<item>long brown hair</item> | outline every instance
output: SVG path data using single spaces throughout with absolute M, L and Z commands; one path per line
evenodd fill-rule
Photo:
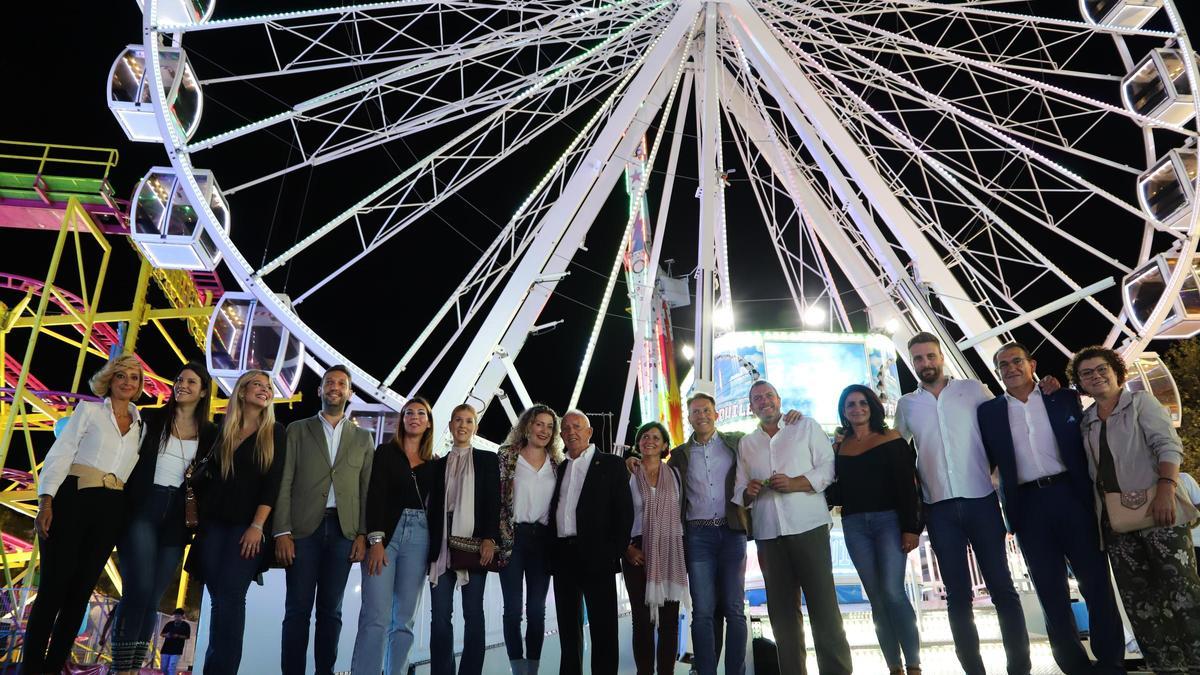
M 263 370 L 248 370 L 238 378 L 230 395 L 229 402 L 216 447 L 218 464 L 220 468 L 222 478 L 227 479 L 233 476 L 233 457 L 238 444 L 237 437 L 244 419 L 242 395 L 250 380 L 259 376 L 267 378 L 268 387 L 272 387 L 270 375 Z M 275 419 L 273 405 L 268 405 L 261 414 L 255 441 L 255 458 L 261 472 L 266 473 L 272 465 L 274 457 L 274 433 Z
M 546 414 L 552 417 L 551 439 L 546 449 L 548 455 L 553 459 L 556 464 L 563 460 L 563 446 L 560 433 L 560 419 L 555 411 L 548 405 L 537 403 L 524 410 L 518 418 L 502 445 L 511 446 L 518 454 L 529 442 L 532 425 L 538 415 Z
M 404 431 L 403 414 L 406 409 L 415 404 L 419 404 L 425 407 L 429 425 L 422 435 L 420 442 L 418 453 L 421 460 L 426 462 L 433 460 L 433 447 L 434 421 L 432 407 L 428 401 L 422 396 L 417 395 L 410 398 L 400 409 L 400 419 L 393 442 L 403 450 L 404 444 Z

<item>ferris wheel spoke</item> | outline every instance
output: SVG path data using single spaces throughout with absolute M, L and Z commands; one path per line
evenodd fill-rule
M 411 94 L 420 82 L 426 83 L 423 93 L 426 97 L 443 81 L 460 80 L 458 97 L 443 95 L 446 100 L 461 100 L 484 91 L 491 80 L 501 74 L 525 76 L 510 67 L 522 50 L 534 49 L 538 52 L 532 59 L 544 70 L 553 70 L 553 66 L 591 49 L 623 27 L 653 14 L 628 3 L 623 3 L 612 13 L 587 12 L 558 14 L 544 24 L 530 20 L 459 43 L 438 46 L 434 49 L 421 48 L 403 61 L 382 72 L 363 77 L 356 81 L 313 96 L 294 105 L 289 110 L 189 143 L 187 152 L 205 150 L 288 121 L 302 122 L 325 119 L 322 114 L 333 115 L 345 106 L 363 99 L 381 99 L 390 94 Z M 345 64 L 358 68 L 375 64 L 368 59 Z M 231 74 L 219 81 L 240 81 L 246 79 L 245 75 Z M 274 74 L 290 74 L 278 68 Z M 475 85 L 468 90 L 467 80 Z M 417 95 L 413 103 L 422 100 Z
M 870 82 L 886 81 L 899 88 L 927 109 L 939 112 L 973 136 L 977 134 L 988 138 L 988 142 L 1023 157 L 1031 166 L 1035 164 L 1051 175 L 1074 184 L 1080 189 L 1099 196 L 1129 213 L 1139 217 L 1144 215 L 1139 206 L 1131 204 L 1039 152 L 1018 141 L 1000 125 L 971 113 L 922 86 L 903 77 L 852 51 L 844 51 L 845 56 L 865 68 Z M 838 73 L 813 59 L 807 51 L 800 49 L 790 41 L 786 41 L 793 55 L 832 80 L 838 79 Z M 1066 150 L 1065 146 L 1052 146 L 1056 149 Z M 1043 139 L 1040 144 L 1050 145 Z M 831 48 L 837 45 L 829 44 Z

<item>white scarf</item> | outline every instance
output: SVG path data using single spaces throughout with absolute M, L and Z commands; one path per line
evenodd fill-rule
M 435 562 L 431 564 L 429 573 L 431 585 L 436 587 L 441 575 L 448 569 L 449 561 L 448 537 L 452 535 L 456 537 L 472 537 L 474 533 L 474 488 L 473 449 L 469 446 L 464 448 L 454 447 L 447 456 L 445 475 L 445 497 L 443 501 L 442 514 L 443 527 L 439 554 Z M 469 573 L 465 570 L 456 570 L 456 586 L 466 586 L 469 582 Z M 450 528 L 445 526 L 450 520 L 448 513 L 454 514 Z

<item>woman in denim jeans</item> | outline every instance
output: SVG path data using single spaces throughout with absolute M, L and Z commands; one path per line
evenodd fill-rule
M 408 675 L 408 654 L 414 641 L 414 617 L 428 569 L 429 536 L 426 509 L 432 483 L 433 418 L 431 406 L 426 399 L 416 396 L 409 399 L 401 410 L 401 423 L 393 440 L 378 447 L 375 453 L 366 500 L 366 528 L 368 532 L 368 554 L 362 565 L 361 597 L 362 603 L 352 661 L 351 672 L 357 675 Z
M 559 433 L 559 418 L 553 409 L 543 404 L 536 404 L 524 410 L 498 451 L 500 470 L 500 538 L 498 554 L 502 567 L 500 573 L 504 604 L 503 625 L 505 644 L 513 675 L 536 675 L 545 633 L 545 607 L 550 578 L 546 563 L 549 508 L 556 484 L 557 466 L 562 460 L 562 443 Z M 523 652 L 521 629 L 523 589 L 526 630 Z
M 210 598 L 209 640 L 203 667 L 204 675 L 236 675 L 240 665 L 244 638 L 246 597 L 251 580 L 269 568 L 271 559 L 263 532 L 270 530 L 270 514 L 278 495 L 286 446 L 284 425 L 275 422 L 273 407 L 274 391 L 270 375 L 262 370 L 250 370 L 242 374 L 234 385 L 214 448 L 203 468 L 193 472 L 200 509 L 200 530 L 188 556 L 199 561 L 199 572 Z
M 118 567 L 123 583 L 123 595 L 115 611 L 112 645 L 113 669 L 119 674 L 140 672 L 158 621 L 158 605 L 165 590 L 176 573 L 186 545 L 191 541 L 192 533 L 184 524 L 184 474 L 210 451 L 216 437 L 217 427 L 209 419 L 212 396 L 211 378 L 205 366 L 193 362 L 183 366 L 176 377 L 171 397 L 164 407 L 146 414 L 147 432 L 140 447 L 140 458 L 125 487 L 129 509 L 129 524 L 118 544 Z
M 915 613 L 905 593 L 904 584 L 908 553 L 917 547 L 921 530 L 916 485 L 914 452 L 896 431 L 886 428 L 882 403 L 874 391 L 864 385 L 851 385 L 841 393 L 838 408 L 844 437 L 836 449 L 837 480 L 832 501 L 842 506 L 842 525 L 847 548 L 870 602 L 878 641 L 891 673 L 911 675 L 920 674 L 919 637 Z

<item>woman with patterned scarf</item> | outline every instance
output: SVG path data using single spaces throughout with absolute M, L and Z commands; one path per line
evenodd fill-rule
M 454 589 L 461 588 L 464 625 L 464 645 L 457 673 L 461 675 L 481 675 L 485 650 L 485 626 L 483 599 L 488 567 L 495 555 L 499 515 L 499 473 L 496 453 L 475 449 L 471 445 L 477 425 L 477 413 L 471 405 L 462 404 L 453 409 L 449 426 L 453 444 L 448 454 L 432 463 L 434 481 L 429 508 L 429 551 L 432 622 L 430 636 L 430 671 L 432 675 L 455 675 L 452 617 Z M 450 542 L 452 538 L 459 542 L 471 542 L 478 550 L 478 562 L 484 569 L 456 569 L 451 567 Z
M 659 675 L 673 673 L 678 643 L 679 603 L 688 591 L 683 543 L 681 480 L 676 470 L 663 462 L 669 456 L 670 436 L 664 424 L 654 421 L 641 425 L 634 440 L 642 455 L 641 464 L 633 470 L 630 481 L 634 512 L 631 540 L 621 564 L 631 606 L 633 625 L 633 652 L 638 675 L 654 675 L 656 662 Z
M 559 419 L 554 410 L 544 404 L 536 404 L 524 410 L 498 451 L 500 470 L 500 537 L 498 554 L 502 568 L 500 572 L 504 603 L 503 621 L 504 637 L 513 675 L 533 675 L 537 673 L 545 631 L 545 607 L 550 578 L 546 563 L 550 504 L 556 485 L 557 466 L 562 460 L 562 443 L 559 433 Z M 523 585 L 527 627 L 523 650 L 521 629 Z

